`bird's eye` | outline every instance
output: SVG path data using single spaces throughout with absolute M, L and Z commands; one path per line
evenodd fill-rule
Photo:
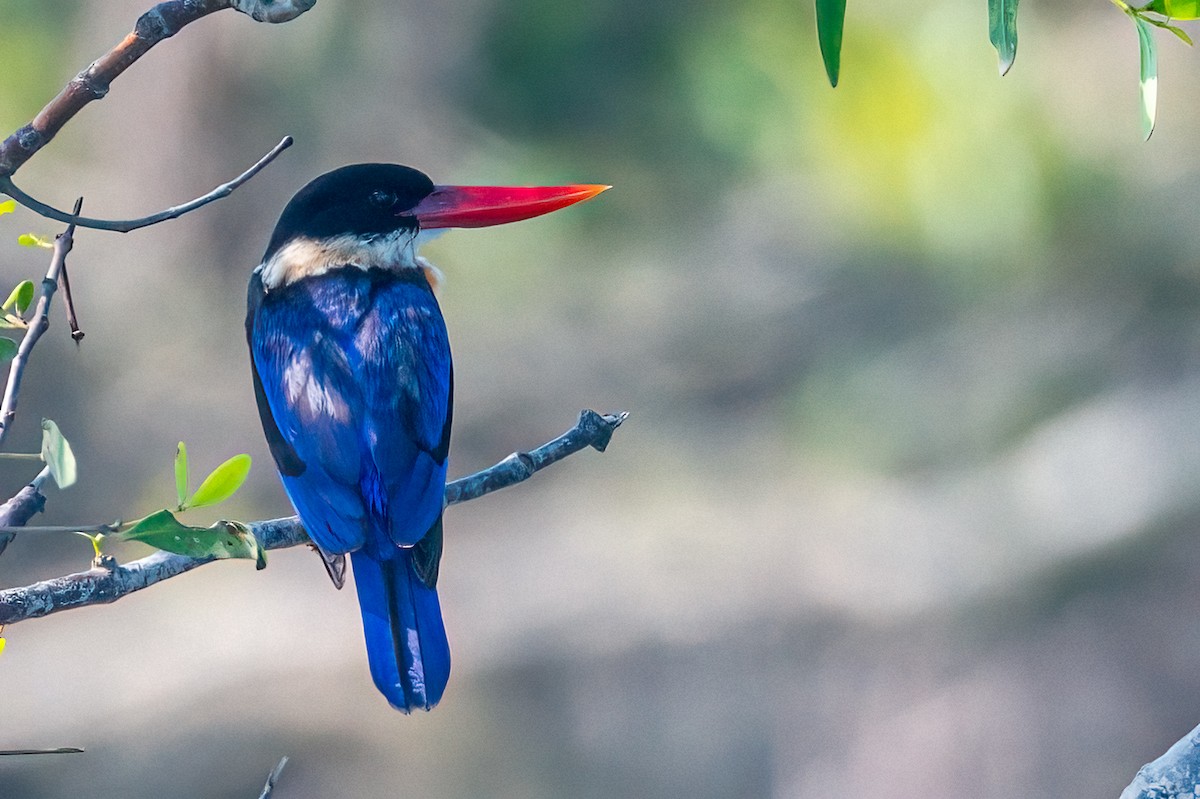
M 389 192 L 382 190 L 375 190 L 369 196 L 369 202 L 373 205 L 379 207 L 390 207 L 395 201 L 395 195 Z

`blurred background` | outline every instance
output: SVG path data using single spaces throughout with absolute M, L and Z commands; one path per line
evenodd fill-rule
M 10 626 L 0 668 L 0 748 L 84 746 L 85 755 L 0 760 L 0 796 L 15 797 L 254 797 L 279 756 L 291 757 L 276 796 L 311 797 L 1115 797 L 1136 771 L 1200 721 L 1200 163 L 1200 56 L 1160 30 L 1160 124 L 1150 143 L 1139 142 L 1134 26 L 1109 5 L 1078 0 L 1022 8 L 1017 65 L 1002 81 L 987 36 L 986 2 L 850 4 L 839 89 L 826 84 L 805 2 L 471 0 L 437 3 L 324 0 L 297 21 L 272 28 L 223 11 L 155 48 L 16 176 L 23 189 L 63 207 L 82 193 L 93 216 L 137 216 L 189 199 L 238 174 L 287 133 L 298 144 L 235 195 L 196 214 L 127 236 L 81 230 L 69 264 L 85 340 L 73 345 L 59 307 L 27 373 L 12 449 L 36 450 L 41 416 L 56 420 L 79 454 L 80 484 L 50 495 L 44 524 L 97 523 L 172 504 L 171 456 L 182 438 L 199 474 L 239 451 L 256 459 L 247 488 L 214 514 L 256 520 L 290 513 L 258 427 L 242 330 L 245 283 L 287 198 L 314 175 L 351 161 L 395 160 L 450 183 L 610 182 L 616 188 L 593 203 L 518 226 L 448 234 L 425 251 L 448 275 L 440 296 L 455 350 L 457 389 L 451 473 L 464 475 L 567 430 L 581 408 L 632 412 L 606 454 L 580 453 L 526 484 L 450 510 L 440 589 L 455 661 L 450 687 L 436 711 L 407 718 L 388 708 L 369 680 L 354 591 L 335 592 L 310 552 L 276 551 L 262 573 L 247 562 L 217 563 L 118 602 Z M 6 0 L 0 7 L 0 132 L 21 126 L 77 71 L 124 37 L 148 1 Z M 86 569 L 91 547 L 76 536 L 23 536 L 0 559 L 2 587 Z M 56 234 L 60 227 L 21 210 L 0 220 L 0 276 L 5 286 L 44 274 L 47 253 L 16 246 L 18 233 Z M 35 470 L 5 462 L 0 481 L 9 497 Z

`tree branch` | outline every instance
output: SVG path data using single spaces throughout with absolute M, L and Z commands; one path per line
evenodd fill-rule
M 40 491 L 41 482 L 49 476 L 49 467 L 44 467 L 37 477 L 6 502 L 0 506 L 0 527 L 24 527 L 32 517 L 44 509 L 46 498 Z M 0 531 L 0 554 L 2 554 L 16 533 Z
M 282 772 L 288 761 L 288 757 L 283 756 L 268 776 L 267 780 L 260 795 L 259 799 L 269 799 Z
M 110 220 L 78 216 L 78 213 L 67 213 L 34 198 L 17 187 L 9 177 L 0 176 L 0 192 L 8 195 L 27 208 L 45 217 L 83 227 L 124 233 L 176 218 L 227 196 L 256 175 L 294 142 L 292 136 L 285 136 L 277 145 L 244 173 L 204 195 L 181 205 L 174 206 L 148 216 L 126 220 Z
M 1157 759 L 1144 765 L 1120 795 L 1120 799 L 1167 799 L 1171 797 L 1197 796 L 1197 788 L 1200 784 L 1200 727 L 1197 727 L 1171 746 L 1169 750 Z
M 42 288 L 34 313 L 11 364 L 3 399 L 0 403 L 0 446 L 2 446 L 11 428 L 11 424 L 15 414 L 22 377 L 32 350 L 49 325 L 49 311 L 52 298 L 57 288 L 60 274 L 64 267 L 67 255 L 72 249 L 75 226 L 72 222 L 55 240 L 52 259 L 42 283 Z M 79 198 L 74 206 L 76 215 L 81 208 L 83 199 Z
M 71 608 L 110 603 L 130 593 L 211 562 L 214 558 L 194 558 L 161 551 L 121 566 L 111 558 L 87 571 L 48 580 L 24 587 L 0 591 L 0 625 L 6 625 Z M 586 409 L 575 426 L 561 436 L 528 453 L 515 453 L 492 467 L 447 484 L 445 498 L 446 506 L 472 500 L 527 479 L 538 471 L 588 446 L 603 452 L 615 430 L 627 417 L 626 413 L 603 416 Z M 311 543 L 296 516 L 246 524 L 264 549 L 277 549 Z
M 36 212 L 50 218 L 83 226 L 125 232 L 174 217 L 226 195 L 273 159 L 275 152 L 237 181 L 223 194 L 198 200 L 139 220 L 108 222 L 101 220 L 73 218 L 31 197 L 12 184 L 11 176 L 51 140 L 86 104 L 105 97 L 113 81 L 155 45 L 177 33 L 188 24 L 217 11 L 232 8 L 258 21 L 276 23 L 290 21 L 315 5 L 316 0 L 167 0 L 156 5 L 138 19 L 133 30 L 116 46 L 77 75 L 29 122 L 0 142 L 0 190 Z

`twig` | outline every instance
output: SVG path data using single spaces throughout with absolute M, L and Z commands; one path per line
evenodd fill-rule
M 41 293 L 33 315 L 11 364 L 3 399 L 0 403 L 0 446 L 2 446 L 11 428 L 11 424 L 15 415 L 22 377 L 32 349 L 48 327 L 51 300 L 57 288 L 59 275 L 65 263 L 65 259 L 72 248 L 75 226 L 73 222 L 56 238 L 51 263 L 42 282 Z M 83 199 L 79 197 L 74 206 L 77 215 L 82 206 Z
M 113 81 L 155 45 L 179 32 L 185 26 L 216 11 L 232 8 L 258 21 L 276 23 L 289 21 L 313 7 L 317 0 L 167 0 L 156 5 L 137 19 L 133 30 L 119 44 L 78 74 L 29 122 L 0 142 L 0 190 L 33 211 L 52 219 L 91 228 L 126 232 L 177 217 L 227 195 L 263 168 L 292 142 L 289 136 L 258 163 L 240 177 L 193 201 L 149 216 L 131 220 L 103 220 L 69 215 L 28 195 L 13 183 L 12 175 L 51 140 L 86 105 L 107 95 Z
M 289 759 L 284 755 L 268 776 L 267 780 L 260 795 L 259 799 L 269 799 L 278 780 Z
M 24 206 L 47 218 L 88 228 L 125 233 L 176 218 L 227 196 L 256 175 L 295 142 L 291 136 L 286 136 L 277 145 L 250 168 L 234 179 L 193 200 L 144 217 L 125 220 L 112 220 L 84 217 L 65 212 L 46 204 L 27 194 L 13 183 L 10 177 L 0 176 L 0 192 L 8 195 Z
M 0 756 L 23 756 L 34 755 L 57 754 L 68 754 L 83 753 L 84 749 L 76 747 L 60 747 L 53 749 L 28 749 L 0 750 Z
M 1167 799 L 1171 797 L 1196 796 L 1196 788 L 1200 783 L 1200 727 L 1196 727 L 1169 748 L 1165 753 L 1155 760 L 1142 766 L 1131 783 L 1122 792 L 1119 799 Z
M 454 481 L 446 486 L 445 506 L 475 499 L 493 491 L 524 481 L 543 468 L 588 446 L 603 453 L 610 440 L 613 432 L 628 416 L 626 412 L 602 416 L 591 410 L 583 410 L 575 427 L 551 441 L 529 452 L 519 452 L 511 454 L 501 462 L 490 468 Z
M 49 475 L 49 467 L 45 467 L 31 483 L 25 486 L 15 495 L 2 505 L 0 505 L 0 527 L 22 528 L 35 515 L 44 509 L 46 498 L 40 491 L 41 482 Z M 14 532 L 2 531 L 0 535 L 0 555 L 4 552 L 7 546 L 15 536 Z
M 71 608 L 110 603 L 128 594 L 210 562 L 214 558 L 194 558 L 161 551 L 124 565 L 110 563 L 82 572 L 0 592 L 0 625 L 6 625 Z M 528 453 L 512 455 L 492 467 L 452 482 L 446 486 L 446 505 L 472 500 L 524 480 L 537 471 L 588 446 L 603 451 L 614 431 L 628 416 L 624 413 L 603 416 L 585 409 L 575 427 L 556 439 Z M 296 516 L 246 524 L 261 547 L 276 549 L 311 543 Z
M 64 261 L 59 277 L 59 286 L 62 293 L 62 298 L 69 328 L 72 339 L 78 344 L 85 335 L 79 326 L 66 265 Z
M 133 30 L 116 46 L 81 72 L 27 124 L 16 131 L 0 144 L 0 176 L 9 177 L 55 136 L 70 119 L 89 103 L 105 96 L 114 80 L 155 45 L 179 32 L 186 25 L 212 13 L 228 8 L 234 8 L 260 21 L 285 22 L 305 12 L 315 4 L 316 0 L 167 0 L 156 5 L 138 19 Z

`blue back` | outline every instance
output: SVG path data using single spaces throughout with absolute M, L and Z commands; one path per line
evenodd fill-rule
M 341 553 L 364 548 L 378 559 L 388 559 L 394 547 L 415 545 L 441 516 L 452 405 L 452 366 L 445 325 L 435 298 L 421 274 L 345 267 L 268 292 L 252 312 L 248 334 L 264 410 L 264 427 L 274 423 L 278 435 L 271 442 L 286 490 L 312 538 L 328 552 Z

